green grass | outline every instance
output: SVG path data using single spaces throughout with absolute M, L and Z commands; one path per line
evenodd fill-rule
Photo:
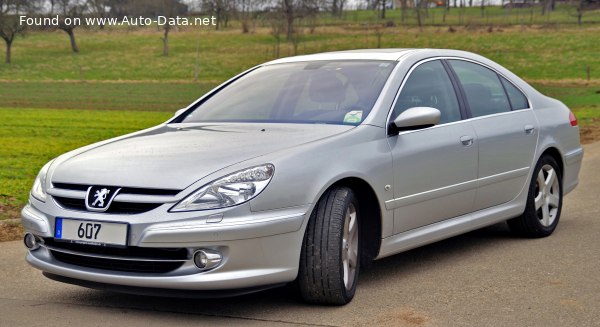
M 168 112 L 126 111 L 121 110 L 113 111 L 27 109 L 21 108 L 0 108 L 0 139 L 3 143 L 0 152 L 0 204 L 23 205 L 26 201 L 30 187 L 39 169 L 49 160 L 63 153 L 88 144 L 152 126 L 164 121 L 172 115 Z
M 560 100 L 573 110 L 581 126 L 585 128 L 598 128 L 597 124 L 600 119 L 600 84 L 592 86 L 568 85 L 553 85 L 533 84 L 537 89 L 544 94 Z
M 173 112 L 188 105 L 213 87 L 215 83 L 102 83 L 58 82 L 0 82 L 0 107 L 28 108 L 93 109 L 162 111 Z
M 248 68 L 274 58 L 275 39 L 268 28 L 256 28 L 252 34 L 243 34 L 236 29 L 215 32 L 200 28 L 172 32 L 170 37 L 171 55 L 163 58 L 159 31 L 150 28 L 133 31 L 96 31 L 76 30 L 81 53 L 74 56 L 70 51 L 66 34 L 62 32 L 31 32 L 27 37 L 16 40 L 13 47 L 13 65 L 0 65 L 0 80 L 11 81 L 140 81 L 154 82 L 193 81 L 198 47 L 199 45 L 199 79 L 205 83 L 216 84 Z M 471 28 L 457 27 L 457 32 L 452 33 L 445 27 L 427 27 L 422 30 L 412 27 L 395 26 L 382 31 L 380 47 L 417 48 L 452 48 L 476 52 L 498 62 L 524 78 L 531 80 L 586 79 L 586 67 L 590 67 L 592 79 L 600 80 L 600 44 L 598 40 L 600 26 L 554 28 L 514 26 L 495 28 L 490 34 L 485 27 Z M 373 28 L 364 26 L 317 27 L 312 35 L 306 28 L 300 37 L 297 53 L 304 54 L 336 50 L 377 47 L 378 41 Z M 293 45 L 283 42 L 280 49 L 280 56 L 294 55 Z
M 600 111 L 600 84 L 591 86 L 566 84 L 562 85 L 555 85 L 551 84 L 547 85 L 537 83 L 533 83 L 533 86 L 539 91 L 549 96 L 559 99 L 570 107 L 581 107 L 596 108 Z

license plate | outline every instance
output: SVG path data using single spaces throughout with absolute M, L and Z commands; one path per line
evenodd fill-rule
M 69 241 L 73 243 L 85 244 L 103 246 L 110 246 L 125 247 L 127 243 L 128 227 L 128 223 L 118 223 L 82 220 L 61 218 L 56 218 L 55 225 L 55 239 L 58 241 Z

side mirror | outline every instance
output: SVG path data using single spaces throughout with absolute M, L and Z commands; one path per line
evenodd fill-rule
M 173 117 L 176 117 L 183 113 L 186 109 L 187 108 L 184 108 L 177 110 L 174 115 Z
M 394 127 L 396 132 L 408 130 L 420 129 L 430 127 L 438 124 L 440 120 L 441 112 L 437 109 L 430 107 L 414 107 L 406 110 L 396 117 L 392 123 L 393 127 Z

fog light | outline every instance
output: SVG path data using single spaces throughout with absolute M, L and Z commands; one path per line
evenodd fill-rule
M 193 257 L 195 265 L 202 271 L 210 270 L 214 268 L 220 264 L 222 260 L 222 255 L 218 252 L 212 250 L 208 250 L 202 249 L 204 250 L 199 250 L 194 253 Z
M 33 251 L 39 248 L 40 246 L 36 238 L 33 234 L 29 233 L 26 233 L 24 237 L 24 243 L 27 248 L 31 251 Z

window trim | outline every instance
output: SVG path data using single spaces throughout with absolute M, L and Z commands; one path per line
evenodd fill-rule
M 532 109 L 532 107 L 528 97 L 527 96 L 522 90 L 507 78 L 506 77 L 502 75 L 497 73 L 498 76 L 500 80 L 500 82 L 507 96 L 509 102 L 511 106 L 511 111 L 516 111 L 523 110 Z M 513 104 L 511 100 L 510 101 L 510 96 L 506 87 L 505 82 L 504 84 L 503 79 L 505 80 L 521 93 L 525 98 L 527 101 L 528 107 L 526 108 L 515 109 Z
M 472 63 L 481 66 L 490 70 L 497 75 L 498 80 L 503 89 L 506 96 L 509 102 L 511 108 L 510 112 L 515 111 L 521 110 L 532 109 L 532 105 L 530 100 L 526 92 L 520 87 L 513 82 L 509 78 L 492 67 L 483 63 L 473 60 L 465 58 L 457 57 L 444 57 L 443 60 L 447 62 L 448 66 L 457 79 L 458 80 L 456 73 L 448 61 L 451 60 L 460 60 Z M 503 78 L 507 81 L 523 94 L 527 100 L 528 106 L 527 108 L 519 109 L 513 109 L 512 103 L 504 85 L 502 82 L 501 78 Z M 462 88 L 462 84 L 459 83 L 460 87 L 468 107 L 468 101 L 465 94 Z M 469 115 L 471 113 L 469 107 Z
M 180 123 L 193 111 L 199 106 L 219 92 L 244 76 L 257 69 L 265 65 L 257 65 L 246 70 L 237 75 L 234 76 L 209 91 L 194 101 L 183 110 L 183 112 L 178 115 L 167 120 L 165 124 L 171 124 Z
M 454 71 L 446 59 L 440 59 L 453 85 L 456 94 L 459 101 L 459 107 L 461 114 L 461 120 L 466 120 L 472 117 L 468 103 L 461 83 Z
M 423 64 L 433 61 L 439 60 L 447 74 L 450 80 L 458 102 L 461 119 L 456 121 L 436 125 L 431 127 L 444 126 L 446 125 L 464 121 L 467 117 L 463 116 L 467 113 L 463 110 L 462 96 L 457 92 L 455 82 L 452 77 L 447 70 L 447 68 L 444 62 L 444 57 L 433 57 L 431 58 L 427 58 L 417 62 L 411 67 L 404 77 L 400 86 L 395 95 L 394 100 L 388 112 L 386 123 L 386 135 L 391 136 L 398 135 L 398 133 L 391 133 L 392 115 L 400 94 L 402 91 L 407 81 L 413 72 L 417 68 Z M 411 131 L 404 131 L 407 132 L 413 132 Z
M 401 60 L 379 59 L 371 59 L 367 58 L 361 59 L 330 59 L 322 60 L 318 59 L 310 60 L 288 61 L 273 63 L 269 62 L 252 67 L 232 77 L 221 84 L 213 88 L 186 107 L 182 108 L 182 112 L 174 117 L 169 118 L 164 124 L 175 124 L 182 123 L 188 115 L 211 98 L 235 82 L 247 75 L 258 69 L 265 67 L 290 64 L 314 63 L 343 62 L 356 62 L 387 63 L 393 65 L 382 85 L 382 87 L 375 100 L 368 114 L 363 118 L 361 122 L 355 125 L 351 124 L 337 124 L 335 125 L 352 126 L 356 127 L 365 123 L 378 106 L 378 103 L 387 91 L 386 88 L 391 82 L 392 78 L 401 67 Z
M 390 133 L 390 125 L 392 122 L 392 116 L 393 110 L 408 78 L 417 67 L 424 63 L 436 60 L 440 60 L 447 70 L 452 68 L 446 60 L 460 60 L 473 63 L 489 69 L 496 74 L 496 75 L 505 79 L 521 92 L 527 100 L 528 108 L 519 109 L 513 110 L 511 104 L 511 111 L 498 113 L 476 117 L 472 117 L 464 91 L 453 70 L 451 72 L 447 72 L 455 88 L 455 92 L 459 100 L 459 105 L 461 108 L 461 120 L 437 125 L 430 127 L 431 128 L 435 128 L 439 126 L 444 126 L 474 119 L 479 119 L 498 115 L 502 115 L 523 110 L 532 110 L 533 108 L 530 98 L 524 90 L 513 82 L 505 75 L 488 65 L 475 60 L 461 57 L 449 56 L 437 56 L 435 57 L 426 58 L 415 63 L 409 70 L 404 77 L 398 90 L 397 90 L 392 104 L 388 111 L 385 127 L 387 136 L 394 136 L 415 131 L 405 131 L 398 133 Z M 463 118 L 463 110 L 466 110 L 466 116 Z M 499 78 L 499 81 L 504 88 L 501 80 Z M 457 85 L 454 85 L 455 79 L 456 79 Z M 504 90 L 507 97 L 508 97 L 506 90 Z M 456 86 L 461 91 L 456 90 Z M 464 105 L 464 109 L 461 106 Z

